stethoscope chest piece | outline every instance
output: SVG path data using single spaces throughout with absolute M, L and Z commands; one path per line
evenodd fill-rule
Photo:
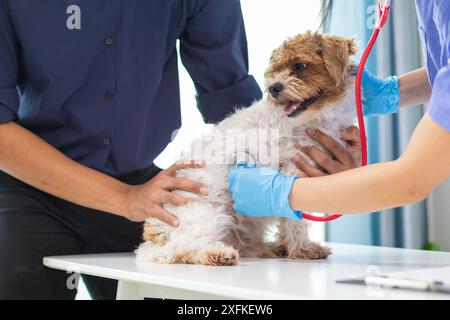
M 228 166 L 228 170 L 231 171 L 235 169 L 250 168 L 256 168 L 257 166 L 256 157 L 247 151 L 238 151 L 233 154 L 233 155 Z

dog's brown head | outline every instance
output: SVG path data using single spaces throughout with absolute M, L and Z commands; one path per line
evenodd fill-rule
M 265 74 L 268 98 L 272 105 L 283 108 L 283 112 L 289 117 L 294 117 L 302 113 L 309 111 L 313 112 L 341 98 L 348 85 L 345 80 L 350 71 L 355 67 L 349 58 L 357 53 L 356 45 L 354 40 L 336 36 L 324 35 L 316 33 L 309 32 L 299 35 L 284 42 L 282 46 L 273 52 L 271 63 Z

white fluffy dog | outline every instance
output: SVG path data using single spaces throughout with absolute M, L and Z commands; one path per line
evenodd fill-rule
M 206 164 L 205 168 L 179 171 L 179 175 L 208 186 L 210 195 L 202 197 L 176 191 L 194 200 L 179 207 L 165 204 L 165 209 L 178 217 L 180 221 L 180 227 L 174 228 L 154 218 L 148 219 L 144 226 L 144 242 L 136 251 L 138 264 L 151 263 L 188 263 L 210 265 L 232 265 L 237 263 L 239 256 L 250 257 L 282 257 L 309 259 L 325 259 L 330 253 L 329 249 L 309 240 L 307 223 L 303 221 L 294 221 L 281 218 L 248 218 L 234 212 L 228 185 L 229 164 L 241 159 L 261 165 L 277 165 L 279 170 L 286 175 L 296 175 L 297 169 L 290 159 L 299 152 L 294 145 L 298 143 L 303 146 L 317 145 L 305 132 L 305 128 L 316 128 L 339 140 L 341 130 L 355 124 L 355 105 L 353 92 L 354 78 L 351 74 L 353 67 L 349 58 L 357 52 L 353 40 L 335 36 L 328 36 L 309 32 L 287 40 L 280 48 L 274 51 L 266 76 L 267 97 L 248 108 L 238 110 L 214 128 L 208 143 L 203 140 L 193 143 L 193 149 L 199 149 Z M 263 159 L 262 149 L 269 150 L 269 159 Z M 258 143 L 252 143 L 250 138 L 256 131 Z M 236 147 L 236 141 L 242 141 L 246 143 Z M 275 230 L 270 238 L 270 230 Z

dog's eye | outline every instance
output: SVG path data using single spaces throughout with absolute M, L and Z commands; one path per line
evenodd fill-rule
M 300 72 L 306 69 L 307 68 L 307 64 L 303 63 L 295 63 L 292 68 L 293 71 L 296 72 Z

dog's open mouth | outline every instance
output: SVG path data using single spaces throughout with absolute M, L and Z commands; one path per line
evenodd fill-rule
M 284 112 L 286 116 L 291 118 L 296 116 L 301 113 L 307 110 L 309 106 L 316 102 L 319 97 L 320 96 L 315 96 L 301 102 L 291 102 L 284 108 Z

